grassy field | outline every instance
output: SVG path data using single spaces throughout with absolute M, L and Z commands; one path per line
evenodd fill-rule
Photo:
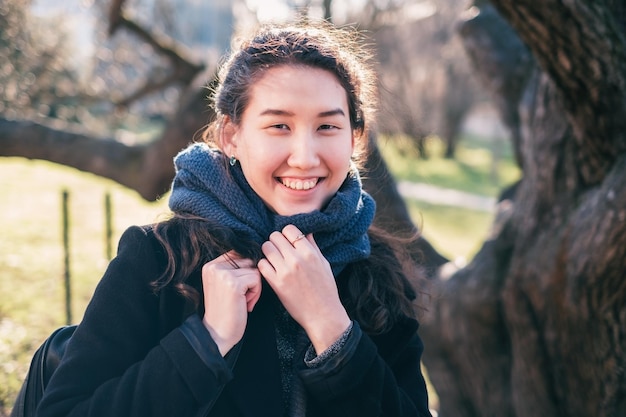
M 65 323 L 64 258 L 62 239 L 62 192 L 67 189 L 69 196 L 70 228 L 69 240 L 72 305 L 72 322 L 78 322 L 108 262 L 106 255 L 104 197 L 110 193 L 113 211 L 113 250 L 121 234 L 129 225 L 150 223 L 167 213 L 166 201 L 151 203 L 142 200 L 136 193 L 107 180 L 69 168 L 41 161 L 29 161 L 19 158 L 1 158 L 0 163 L 0 227 L 4 234 L 0 242 L 0 417 L 8 413 L 34 350 L 53 329 Z M 492 182 L 489 152 L 469 139 L 459 150 L 459 159 L 455 161 L 444 160 L 437 156 L 440 146 L 435 142 L 430 143 L 433 156 L 428 160 L 412 160 L 402 157 L 402 149 L 388 142 L 382 144 L 382 150 L 393 173 L 402 178 L 494 196 L 501 185 Z M 469 259 L 475 253 L 487 232 L 491 219 L 491 213 L 472 211 L 454 207 L 436 206 L 417 201 L 409 201 L 408 205 L 415 221 L 422 229 L 425 236 L 438 250 L 451 259 Z M 509 161 L 504 159 L 498 172 L 501 183 L 510 182 L 516 177 Z
M 515 181 L 519 176 L 519 171 L 512 159 L 511 149 L 509 145 L 500 141 L 494 143 L 476 136 L 466 135 L 461 141 L 457 149 L 454 160 L 442 158 L 444 151 L 444 144 L 435 136 L 428 138 L 426 147 L 429 155 L 428 159 L 417 159 L 411 156 L 413 151 L 407 141 L 401 138 L 388 139 L 383 138 L 378 141 L 381 151 L 392 172 L 397 178 L 436 185 L 445 188 L 455 189 L 486 196 L 497 196 L 502 187 Z M 494 153 L 494 146 L 498 151 Z
M 489 197 L 496 197 L 504 187 L 515 182 L 520 174 L 512 159 L 510 145 L 501 143 L 495 158 L 492 151 L 493 144 L 481 138 L 473 136 L 465 136 L 458 146 L 455 159 L 443 159 L 444 147 L 437 137 L 430 138 L 427 142 L 428 159 L 417 159 L 411 156 L 411 150 L 404 140 L 380 139 L 379 144 L 381 152 L 394 176 L 399 179 L 425 183 L 444 188 L 454 189 Z M 431 204 L 417 200 L 408 200 L 407 204 L 413 219 L 420 228 L 423 234 L 437 250 L 450 259 L 462 262 L 470 259 L 477 251 L 488 232 L 492 219 L 491 213 L 458 207 Z

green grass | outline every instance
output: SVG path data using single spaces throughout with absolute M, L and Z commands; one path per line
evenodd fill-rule
M 480 248 L 481 245 L 488 233 L 493 217 L 491 213 L 448 206 L 435 205 L 420 201 L 410 200 L 407 203 L 411 216 L 420 229 L 422 234 L 438 252 L 461 265 L 470 260 Z
M 476 137 L 464 136 L 457 147 L 455 159 L 443 159 L 444 146 L 440 139 L 434 136 L 427 139 L 426 147 L 429 157 L 425 159 L 419 159 L 415 157 L 411 148 L 406 139 L 400 137 L 388 138 L 380 138 L 379 145 L 383 156 L 387 162 L 390 170 L 396 178 L 425 183 L 446 188 L 450 188 L 486 196 L 496 196 L 503 187 L 516 181 L 520 176 L 519 170 L 512 160 L 510 146 L 499 142 L 488 142 Z M 490 150 L 495 147 L 501 148 L 498 153 Z M 494 154 L 501 156 L 494 158 Z
M 70 229 L 70 255 L 73 322 L 78 322 L 108 262 L 105 249 L 104 196 L 110 192 L 113 209 L 113 250 L 121 234 L 129 225 L 151 223 L 167 212 L 166 201 L 151 203 L 142 200 L 136 193 L 108 180 L 55 164 L 18 158 L 1 158 L 0 163 L 0 229 L 4 232 L 0 244 L 0 415 L 8 413 L 34 350 L 53 329 L 65 323 L 63 250 L 62 241 L 62 193 L 65 188 L 69 191 Z M 496 195 L 502 184 L 512 182 L 518 174 L 507 156 L 498 164 L 498 182 L 492 182 L 490 153 L 478 139 L 470 139 L 459 147 L 458 160 L 446 160 L 439 157 L 442 146 L 437 140 L 430 140 L 428 145 L 431 156 L 428 160 L 416 160 L 402 156 L 403 147 L 390 141 L 382 143 L 381 149 L 393 174 L 399 179 L 414 180 L 491 196 Z M 426 238 L 443 254 L 451 259 L 470 259 L 478 249 L 488 230 L 492 214 L 453 207 L 439 206 L 416 201 L 408 201 L 410 212 Z
M 71 272 L 76 295 L 74 308 L 76 319 L 80 319 L 80 315 L 95 283 L 99 279 L 107 264 L 105 247 L 104 202 L 105 193 L 110 193 L 113 204 L 114 245 L 126 226 L 154 221 L 160 213 L 166 213 L 165 202 L 149 203 L 141 199 L 137 194 L 110 181 L 69 168 L 41 161 L 28 161 L 16 158 L 3 158 L 0 162 L 0 175 L 3 179 L 0 189 L 3 214 L 1 218 L 4 239 L 0 240 L 0 318 L 9 314 L 21 320 L 36 319 L 40 322 L 45 321 L 52 325 L 64 320 L 63 309 L 57 308 L 63 299 L 60 289 L 64 275 L 62 236 L 62 192 L 67 188 L 69 195 L 70 233 L 69 237 Z M 33 298 L 32 290 L 38 291 L 39 300 Z

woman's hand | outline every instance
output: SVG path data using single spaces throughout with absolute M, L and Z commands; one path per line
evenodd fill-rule
M 259 270 L 255 267 L 252 260 L 240 257 L 236 252 L 230 251 L 205 264 L 202 269 L 202 277 L 205 309 L 203 323 L 208 330 L 223 356 L 237 343 L 242 339 L 247 322 L 248 313 L 252 311 L 260 297 L 262 287 Z
M 258 264 L 258 269 L 273 289 L 290 315 L 303 327 L 318 354 L 324 351 L 337 340 L 350 324 L 350 319 L 339 298 L 337 287 L 329 263 L 323 255 L 311 234 L 305 237 L 295 225 L 288 225 L 280 232 L 271 233 L 269 240 L 262 245 L 262 250 L 265 256 Z

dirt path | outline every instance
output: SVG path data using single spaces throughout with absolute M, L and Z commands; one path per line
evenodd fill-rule
M 447 189 L 421 183 L 413 183 L 405 181 L 398 181 L 398 190 L 403 197 L 427 202 L 433 204 L 437 204 L 463 207 L 478 211 L 493 212 L 496 202 L 496 198 L 482 196 L 452 189 Z

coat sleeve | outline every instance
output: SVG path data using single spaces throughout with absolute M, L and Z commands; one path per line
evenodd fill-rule
M 402 417 L 406 416 L 431 417 L 428 407 L 428 399 L 426 387 L 420 366 L 421 355 L 423 351 L 423 344 L 417 333 L 412 332 L 410 337 L 390 355 L 381 355 L 376 343 L 360 329 L 356 322 L 351 335 L 339 353 L 326 361 L 319 367 L 309 369 L 301 367 L 299 374 L 310 396 L 311 407 L 318 409 L 319 414 L 331 417 L 348 416 L 372 417 L 377 416 Z
M 161 274 L 162 266 L 148 229 L 131 227 L 121 237 L 117 256 L 112 261 L 97 287 L 83 318 L 69 344 L 59 367 L 51 379 L 37 412 L 37 417 L 79 416 L 83 417 L 128 416 L 199 416 L 216 401 L 223 387 L 232 377 L 232 373 L 198 317 L 194 314 L 164 337 L 159 336 L 159 300 L 148 285 Z

